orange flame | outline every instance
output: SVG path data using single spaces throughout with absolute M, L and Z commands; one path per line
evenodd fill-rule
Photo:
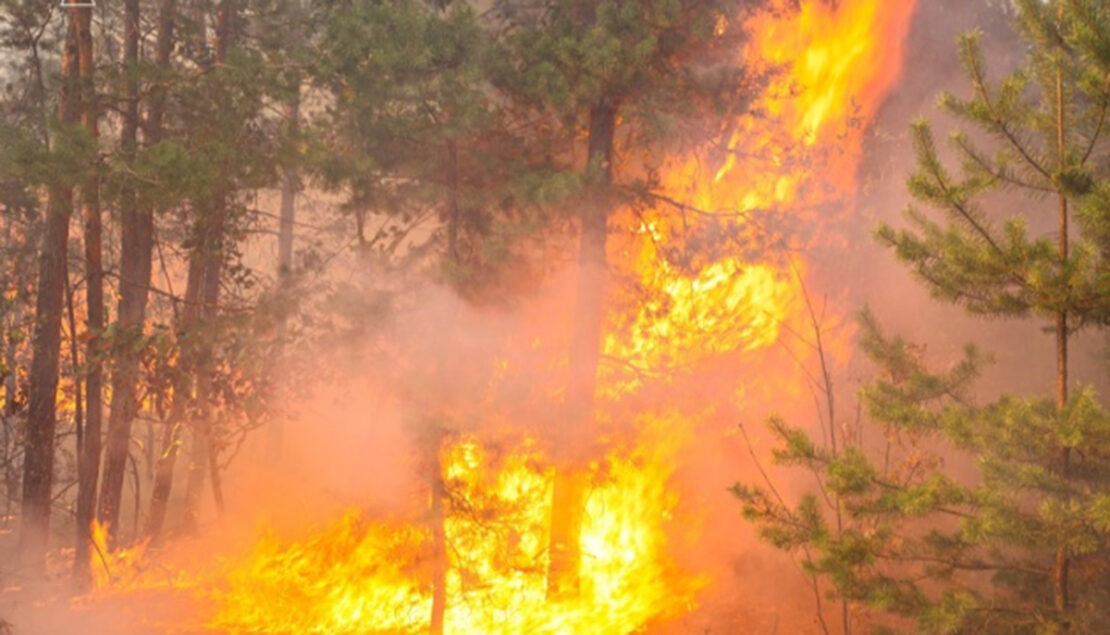
M 93 576 L 93 588 L 97 590 L 121 589 L 134 586 L 138 574 L 141 570 L 147 544 L 145 540 L 131 547 L 109 551 L 108 542 L 108 526 L 95 519 L 90 524 L 90 534 L 92 545 L 89 556 L 90 566 Z
M 631 255 L 641 290 L 633 318 L 619 317 L 604 346 L 606 353 L 648 367 L 690 361 L 705 353 L 742 352 L 776 343 L 782 324 L 802 315 L 797 299 L 804 268 L 792 238 L 762 224 L 774 224 L 764 211 L 815 225 L 823 221 L 813 212 L 833 202 L 845 208 L 855 190 L 855 173 L 863 151 L 863 131 L 900 75 L 903 43 L 916 0 L 841 0 L 835 3 L 812 0 L 793 12 L 785 0 L 777 9 L 755 16 L 749 23 L 752 39 L 743 55 L 778 70 L 751 109 L 725 132 L 723 160 L 719 151 L 679 158 L 662 179 L 669 198 L 689 204 L 684 211 L 662 206 L 637 219 L 634 245 L 622 244 L 617 248 Z M 664 251 L 688 243 L 699 227 L 725 241 L 725 248 L 698 250 L 685 269 L 673 266 Z M 755 257 L 734 255 L 745 250 L 757 252 Z

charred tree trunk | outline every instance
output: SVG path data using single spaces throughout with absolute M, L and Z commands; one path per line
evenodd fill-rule
M 579 539 L 583 507 L 583 481 L 576 464 L 583 450 L 582 438 L 586 427 L 592 422 L 597 369 L 599 360 L 602 311 L 607 264 L 606 253 L 607 224 L 617 106 L 603 100 L 591 109 L 587 162 L 588 192 L 581 211 L 581 229 L 578 283 L 574 325 L 570 353 L 570 364 L 566 404 L 566 418 L 559 430 L 556 451 L 558 462 L 553 490 L 548 581 L 548 594 L 554 597 L 577 594 L 579 585 L 578 575 L 580 560 Z
M 107 526 L 109 545 L 113 544 L 117 536 L 124 478 L 133 421 L 137 407 L 138 358 L 129 346 L 123 346 L 112 376 L 112 399 L 105 446 L 104 467 L 99 500 L 98 519 Z M 149 215 L 138 210 L 135 192 L 129 188 L 121 192 L 121 258 L 120 297 L 118 313 L 119 324 L 126 337 L 141 337 L 150 277 L 151 221 Z M 125 161 L 133 161 L 137 148 L 139 84 L 137 76 L 139 59 L 140 25 L 140 0 L 125 0 L 124 113 L 120 144 Z
M 70 186 L 56 183 L 50 189 L 40 256 L 31 370 L 29 404 L 26 428 L 20 537 L 21 553 L 29 570 L 38 573 L 43 571 L 49 529 L 53 468 L 56 415 L 56 398 L 59 374 L 60 340 L 69 228 L 73 207 L 73 192 Z M 76 18 L 71 14 L 63 54 L 63 78 L 58 110 L 59 120 L 71 124 L 76 121 L 76 81 L 78 70 L 78 48 Z
M 99 337 L 105 323 L 103 289 L 102 232 L 98 174 L 94 174 L 85 185 L 82 194 L 85 239 L 87 331 L 90 335 L 87 342 L 86 409 L 85 429 L 78 452 L 78 494 L 76 514 L 77 529 L 74 572 L 76 583 L 83 588 L 91 579 L 89 565 L 90 527 L 94 514 L 100 462 L 102 425 L 102 369 Z M 86 131 L 94 140 L 99 138 L 98 124 L 99 110 L 95 95 L 93 44 L 91 29 L 92 7 L 84 7 L 77 10 L 79 53 L 83 124 Z

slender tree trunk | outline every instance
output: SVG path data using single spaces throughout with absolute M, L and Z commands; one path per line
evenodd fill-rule
M 1056 405 L 1059 416 L 1064 416 L 1068 399 L 1068 346 L 1069 342 L 1068 313 L 1065 309 L 1057 312 L 1055 329 L 1056 349 Z M 1057 547 L 1053 572 L 1054 604 L 1061 617 L 1065 629 L 1069 629 L 1069 579 L 1070 559 L 1065 546 Z M 1062 71 L 1058 66 L 1056 76 L 1057 140 L 1059 166 L 1062 171 L 1066 166 L 1066 135 L 1065 100 Z M 1058 256 L 1061 268 L 1065 268 L 1069 253 L 1069 220 L 1067 195 L 1060 193 L 1058 203 Z M 1070 449 L 1063 446 L 1060 450 L 1060 471 L 1065 483 L 1070 477 Z M 1063 3 L 1058 4 L 1058 18 L 1062 19 Z
M 187 417 L 193 390 L 194 346 L 189 335 L 199 322 L 201 306 L 200 296 L 204 278 L 203 254 L 196 250 L 191 254 L 185 293 L 185 304 L 179 329 L 179 341 L 183 341 L 173 387 L 173 400 L 170 410 L 169 422 L 165 430 L 162 445 L 162 451 L 155 469 L 155 476 L 150 511 L 144 531 L 144 535 L 154 541 L 158 540 L 163 527 L 173 482 L 176 460 L 180 448 L 182 427 Z
M 194 362 L 194 374 L 196 385 L 196 408 L 192 443 L 186 483 L 184 527 L 193 532 L 198 525 L 200 505 L 207 475 L 211 470 L 213 445 L 212 424 L 212 401 L 214 396 L 211 366 L 213 360 L 211 346 L 206 342 L 200 342 Z M 220 236 L 223 232 L 223 218 L 226 213 L 226 203 L 218 199 L 213 205 L 213 216 L 208 227 L 208 238 L 204 241 L 205 251 L 200 254 L 203 274 L 201 285 L 200 320 L 206 322 L 215 317 L 223 262 Z
M 584 450 L 582 440 L 586 428 L 593 420 L 594 397 L 600 350 L 600 338 L 606 271 L 606 251 L 607 225 L 617 107 L 608 101 L 603 101 L 593 107 L 590 114 L 587 173 L 589 194 L 582 207 L 578 284 L 574 326 L 570 352 L 570 364 L 566 406 L 567 417 L 560 428 L 556 450 L 559 459 L 553 489 L 548 594 L 555 597 L 578 593 L 580 556 L 579 540 L 583 508 L 583 479 L 575 464 Z
M 458 172 L 458 150 L 456 141 L 452 139 L 447 141 L 446 147 L 447 153 L 447 224 L 448 256 L 454 264 L 458 264 L 459 258 L 458 238 L 460 218 L 460 210 L 458 202 L 459 179 Z
M 1 419 L 2 419 L 4 439 L 1 449 L 3 453 L 3 475 L 5 487 L 5 514 L 4 527 L 8 526 L 14 506 L 18 500 L 21 483 L 20 473 L 15 458 L 18 454 L 21 438 L 19 427 L 15 422 L 15 416 L 19 408 L 18 394 L 19 388 L 17 368 L 17 353 L 20 339 L 17 329 L 22 329 L 24 306 L 28 303 L 24 291 L 24 274 L 19 264 L 19 259 L 13 259 L 11 270 L 12 279 L 16 290 L 14 300 L 10 309 L 4 317 L 7 334 L 5 345 L 5 364 L 8 371 L 4 381 L 5 394 Z M 9 221 L 6 225 L 6 235 L 8 244 L 15 244 L 12 238 L 12 223 L 9 216 Z
M 1057 312 L 1055 329 L 1056 349 L 1056 405 L 1058 416 L 1064 416 L 1068 399 L 1068 313 L 1065 308 Z M 1057 548 L 1053 570 L 1053 583 L 1054 603 L 1064 630 L 1070 630 L 1069 574 L 1070 560 L 1066 547 L 1061 543 Z M 1059 170 L 1063 173 L 1067 162 L 1066 139 L 1066 116 L 1063 71 L 1058 62 L 1055 77 L 1057 156 Z M 1065 270 L 1069 252 L 1069 220 L 1067 196 L 1061 191 L 1058 198 L 1058 254 L 1061 270 Z M 1060 474 L 1066 484 L 1070 477 L 1070 448 L 1060 447 Z M 1064 2 L 1057 2 L 1057 20 L 1062 22 L 1064 18 Z
M 206 364 L 198 364 L 196 378 L 198 384 L 196 400 L 199 412 L 194 423 L 192 441 L 187 474 L 183 525 L 186 531 L 195 532 L 199 524 L 201 502 L 207 474 L 209 470 L 211 446 L 209 424 L 207 420 L 209 413 L 205 405 L 206 401 L 211 398 L 211 391 L 204 387 L 210 386 L 210 382 L 205 376 Z
M 82 385 L 79 379 L 81 364 L 80 348 L 77 333 L 77 326 L 73 285 L 70 279 L 67 261 L 64 272 L 64 298 L 66 314 L 68 318 L 68 341 L 70 350 L 71 364 L 74 371 L 74 414 L 73 418 L 76 438 L 76 446 L 79 450 L 82 446 L 84 430 L 84 401 Z
M 76 516 L 77 529 L 74 570 L 75 580 L 80 588 L 92 581 L 89 566 L 90 527 L 94 514 L 100 460 L 102 425 L 102 371 L 99 336 L 105 324 L 103 289 L 102 230 L 99 189 L 99 175 L 94 174 L 83 188 L 82 197 L 85 231 L 87 331 L 90 335 L 86 351 L 86 395 L 87 403 L 84 435 L 78 451 L 78 494 Z M 84 7 L 77 10 L 83 126 L 94 140 L 99 138 L 98 124 L 99 112 L 95 90 L 93 44 L 91 28 L 92 7 Z
M 114 544 L 118 531 L 123 485 L 131 435 L 132 424 L 137 408 L 138 358 L 129 346 L 121 346 L 122 354 L 118 357 L 112 377 L 112 399 L 105 448 L 103 480 L 101 484 L 98 515 L 100 522 L 106 524 L 109 545 Z M 118 313 L 120 331 L 130 338 L 141 337 L 150 278 L 151 222 L 148 215 L 138 211 L 135 193 L 129 189 L 121 193 L 121 258 L 120 297 Z M 132 162 L 136 154 L 139 120 L 139 88 L 137 75 L 139 59 L 140 25 L 140 0 L 125 0 L 124 113 L 120 144 L 125 161 Z
M 195 530 L 198 523 L 201 497 L 208 473 L 216 473 L 215 440 L 212 417 L 212 402 L 214 395 L 211 370 L 212 352 L 210 342 L 203 342 L 196 368 L 197 396 L 197 418 L 193 428 L 194 436 L 186 486 L 184 523 L 187 530 Z M 220 183 L 215 186 L 211 206 L 211 216 L 205 228 L 202 254 L 204 272 L 202 314 L 204 321 L 209 322 L 216 317 L 224 258 L 223 240 L 228 206 L 227 184 Z M 226 63 L 227 52 L 231 44 L 236 8 L 234 0 L 223 0 L 220 6 L 216 31 L 215 62 L 218 67 Z M 218 507 L 223 503 L 217 482 L 213 481 L 213 488 Z
M 29 404 L 26 428 L 20 537 L 21 553 L 28 570 L 38 573 L 43 571 L 49 531 L 56 416 L 56 396 L 59 376 L 60 339 L 69 227 L 73 206 L 73 193 L 71 187 L 55 184 L 50 189 L 40 256 L 31 370 Z M 74 124 L 76 116 L 76 86 L 78 51 L 76 20 L 71 13 L 63 54 L 63 80 L 59 103 L 59 120 Z
M 445 486 L 442 475 L 442 467 L 439 457 L 443 435 L 440 433 L 435 435 L 439 442 L 432 446 L 431 475 L 431 517 L 433 538 L 432 599 L 430 630 L 430 635 L 443 635 L 444 631 L 447 596 L 446 582 L 447 560 L 446 536 L 445 529 L 446 513 L 444 504 Z
M 17 354 L 18 341 L 16 329 L 22 324 L 24 303 L 22 278 L 17 264 L 13 268 L 13 279 L 18 290 L 12 308 L 5 317 L 7 329 L 7 339 L 5 349 L 5 365 L 9 372 L 5 378 L 5 396 L 3 405 L 2 418 L 4 439 L 2 447 L 3 455 L 3 475 L 5 486 L 5 528 L 8 523 L 12 509 L 18 499 L 18 493 L 21 482 L 15 459 L 20 441 L 15 415 L 19 407 L 18 402 Z M 7 227 L 9 238 L 11 235 L 11 223 Z
M 286 167 L 283 174 L 278 247 L 278 276 L 283 293 L 288 293 L 291 280 L 295 228 L 296 200 L 298 188 L 298 177 L 296 167 L 292 165 Z M 278 416 L 271 425 L 269 437 L 268 460 L 275 465 L 281 460 L 286 408 L 283 399 Z M 286 112 L 290 135 L 295 138 L 299 128 L 300 99 L 298 85 L 297 92 L 287 105 Z M 284 318 L 278 324 L 279 367 L 284 367 L 284 353 L 286 329 L 286 322 Z M 282 378 L 278 383 L 284 388 L 285 383 Z
M 154 482 L 149 513 L 143 532 L 145 537 L 154 542 L 158 539 L 163 526 L 170 494 L 179 446 L 180 431 L 191 392 L 191 366 L 187 363 L 188 355 L 184 350 L 179 358 L 178 374 L 173 385 L 173 399 L 159 454 L 154 469 Z M 156 62 L 159 69 L 167 75 L 170 70 L 170 59 L 173 48 L 176 4 L 174 0 L 162 0 L 159 11 Z M 190 261 L 186 286 L 184 316 L 180 330 L 185 333 L 192 328 L 199 307 L 200 261 L 194 256 Z M 148 144 L 152 145 L 162 141 L 166 90 L 160 87 L 152 91 L 147 133 Z M 152 243 L 152 239 L 144 252 L 148 269 L 148 280 Z

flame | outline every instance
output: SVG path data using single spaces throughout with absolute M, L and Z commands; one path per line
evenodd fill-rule
M 206 628 L 234 632 L 418 632 L 430 628 L 436 571 L 443 570 L 445 633 L 632 633 L 692 609 L 709 579 L 678 566 L 669 554 L 670 537 L 677 525 L 697 526 L 687 518 L 678 518 L 680 497 L 673 478 L 679 452 L 696 423 L 689 414 L 624 413 L 634 423 L 580 476 L 589 485 L 581 531 L 581 593 L 575 598 L 548 599 L 545 580 L 553 474 L 538 444 L 524 437 L 505 449 L 474 437 L 456 438 L 439 449 L 438 462 L 443 491 L 439 512 L 384 522 L 353 510 L 330 525 L 293 540 L 269 532 L 259 539 L 250 553 L 207 572 L 183 566 L 176 588 L 207 589 L 215 606 Z M 777 7 L 749 19 L 752 38 L 741 55 L 774 71 L 749 110 L 723 130 L 714 149 L 672 158 L 662 175 L 665 198 L 686 206 L 662 203 L 649 210 L 628 210 L 621 219 L 629 231 L 611 244 L 611 263 L 635 288 L 624 298 L 614 290 L 602 343 L 603 352 L 635 369 L 675 369 L 691 372 L 701 362 L 769 348 L 806 316 L 798 295 L 808 267 L 799 253 L 804 241 L 782 223 L 822 227 L 833 208 L 845 209 L 855 189 L 864 129 L 899 76 L 902 48 L 916 0 L 812 0 L 793 11 L 784 0 Z M 143 582 L 126 571 L 140 568 L 143 547 L 109 554 L 105 567 L 94 561 L 98 588 L 129 589 Z M 608 369 L 601 377 L 599 391 L 608 396 L 633 394 L 645 385 Z M 515 372 L 508 360 L 499 360 L 492 376 L 500 379 Z M 437 527 L 442 528 L 442 551 L 437 552 Z M 543 351 L 539 338 L 528 340 L 535 351 Z
M 447 499 L 441 521 L 445 536 L 446 583 L 445 631 L 449 633 L 605 633 L 634 631 L 661 613 L 661 607 L 687 606 L 700 579 L 679 573 L 669 561 L 664 528 L 678 499 L 669 486 L 674 463 L 674 448 L 681 447 L 681 421 L 663 418 L 647 423 L 645 443 L 613 450 L 586 473 L 592 484 L 582 523 L 582 593 L 574 599 L 548 600 L 546 593 L 546 543 L 553 475 L 534 443 L 526 440 L 505 457 L 496 457 L 472 438 L 449 444 L 439 453 Z M 222 630 L 276 632 L 358 632 L 369 627 L 382 632 L 427 631 L 431 617 L 434 550 L 432 528 L 427 524 L 372 522 L 351 511 L 336 523 L 304 541 L 285 543 L 271 536 L 261 540 L 253 554 L 230 572 L 220 611 L 209 626 Z
M 705 355 L 748 351 L 778 342 L 782 325 L 803 315 L 798 299 L 804 268 L 794 236 L 776 227 L 787 222 L 820 225 L 824 220 L 815 213 L 832 205 L 846 208 L 856 187 L 856 170 L 862 153 L 864 129 L 901 73 L 902 45 L 916 0 L 871 0 L 809 1 L 793 12 L 786 0 L 773 10 L 754 16 L 748 25 L 753 38 L 743 53 L 746 59 L 759 60 L 775 73 L 749 113 L 731 124 L 719 144 L 725 152 L 696 153 L 676 160 L 662 179 L 668 199 L 688 203 L 684 210 L 665 204 L 635 218 L 634 238 L 618 247 L 617 259 L 631 260 L 640 287 L 631 320 L 621 315 L 605 340 L 605 353 L 647 368 L 693 361 Z
M 130 547 L 110 550 L 108 546 L 108 525 L 95 519 L 90 523 L 90 534 L 92 545 L 89 556 L 90 568 L 93 575 L 93 588 L 98 591 L 118 590 L 140 586 L 139 579 L 148 542 L 144 541 Z

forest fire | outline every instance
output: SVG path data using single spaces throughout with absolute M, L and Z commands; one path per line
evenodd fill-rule
M 1110 633 L 1110 417 L 1106 346 L 1110 322 L 1110 0 L 123 0 L 116 2 L 0 2 L 0 455 L 0 633 L 509 633 L 872 632 Z
M 491 451 L 479 436 L 453 436 L 438 449 L 439 478 L 424 518 L 377 519 L 353 509 L 341 518 L 294 539 L 266 533 L 248 553 L 195 569 L 182 562 L 147 569 L 145 544 L 108 554 L 102 526 L 94 526 L 96 549 L 89 555 L 97 589 L 77 603 L 87 609 L 101 597 L 125 597 L 159 587 L 204 598 L 212 613 L 192 626 L 227 632 L 380 632 L 515 633 L 609 633 L 638 631 L 691 611 L 712 582 L 703 571 L 689 570 L 672 559 L 667 541 L 680 525 L 688 532 L 699 520 L 675 516 L 681 488 L 674 480 L 675 462 L 695 424 L 686 415 L 628 411 L 620 402 L 652 389 L 653 378 L 631 382 L 618 371 L 602 372 L 598 389 L 614 415 L 633 422 L 578 474 L 587 491 L 581 523 L 580 590 L 574 597 L 548 597 L 548 579 L 553 469 L 540 444 L 524 436 L 509 450 Z M 806 266 L 795 239 L 763 231 L 752 218 L 765 212 L 819 223 L 816 210 L 832 201 L 845 206 L 853 193 L 864 128 L 896 80 L 914 1 L 842 0 L 834 5 L 805 1 L 798 12 L 785 5 L 749 20 L 753 38 L 741 54 L 778 69 L 748 114 L 727 125 L 723 151 L 673 160 L 664 177 L 666 196 L 687 206 L 679 211 L 667 203 L 629 216 L 629 234 L 611 247 L 614 266 L 633 275 L 641 287 L 635 303 L 610 302 L 602 353 L 667 377 L 696 376 L 702 360 L 740 356 L 775 345 L 784 324 L 803 325 L 806 319 L 799 293 Z M 727 238 L 724 248 L 696 251 L 685 244 L 708 232 Z M 672 252 L 693 254 L 673 259 Z

